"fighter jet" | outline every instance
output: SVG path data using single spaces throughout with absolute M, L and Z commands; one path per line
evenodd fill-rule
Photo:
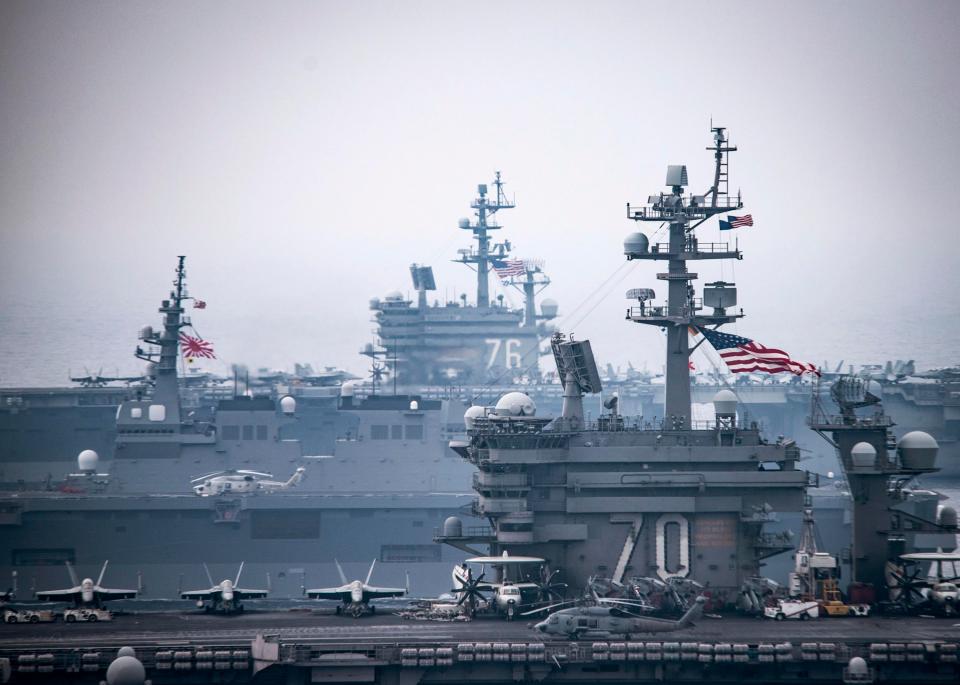
M 206 564 L 202 564 L 211 585 L 210 589 L 181 592 L 181 599 L 189 599 L 196 600 L 197 608 L 204 608 L 205 612 L 216 611 L 221 611 L 225 613 L 242 612 L 244 608 L 242 603 L 243 599 L 254 599 L 265 598 L 268 594 L 267 590 L 239 588 L 239 582 L 245 562 L 241 562 L 235 581 L 226 578 L 219 583 L 214 582 Z
M 41 601 L 73 601 L 76 607 L 86 607 L 101 608 L 104 601 L 123 599 L 131 599 L 137 597 L 137 590 L 127 589 L 115 589 L 105 588 L 101 586 L 109 560 L 104 562 L 96 584 L 88 577 L 79 582 L 75 571 L 70 563 L 66 562 L 67 569 L 74 586 L 66 589 L 36 592 L 37 599 Z
M 191 480 L 192 488 L 196 495 L 203 497 L 230 494 L 245 494 L 268 493 L 293 488 L 302 481 L 305 471 L 305 467 L 298 467 L 287 482 L 273 480 L 272 474 L 246 470 L 229 470 L 211 473 Z
M 608 638 L 616 636 L 629 636 L 636 634 L 674 631 L 692 627 L 702 615 L 705 598 L 702 596 L 697 598 L 693 606 L 678 620 L 672 620 L 636 615 L 619 606 L 613 605 L 581 606 L 560 610 L 534 626 L 537 631 L 552 635 L 564 636 L 573 639 L 598 638 Z
M 376 607 L 369 604 L 372 599 L 403 596 L 409 593 L 409 577 L 406 588 L 371 587 L 370 583 L 376 560 L 371 565 L 365 581 L 356 580 L 348 582 L 339 562 L 334 560 L 343 585 L 338 587 L 311 589 L 306 591 L 306 595 L 313 599 L 325 599 L 340 600 L 341 604 L 336 609 L 337 615 L 345 614 L 358 618 L 365 613 L 375 614 Z

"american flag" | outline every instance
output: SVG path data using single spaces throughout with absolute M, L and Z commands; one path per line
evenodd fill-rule
M 501 280 L 505 282 L 508 278 L 525 274 L 526 269 L 524 260 L 500 260 L 492 262 L 494 269 Z
M 733 228 L 744 226 L 753 226 L 752 214 L 748 214 L 741 217 L 737 217 L 732 215 L 728 215 L 727 219 L 730 224 Z
M 199 338 L 188 335 L 181 332 L 179 337 L 182 354 L 188 358 L 195 358 L 199 357 L 212 359 L 216 358 L 213 349 L 212 344 Z
M 750 339 L 705 328 L 698 329 L 719 353 L 732 373 L 756 371 L 770 373 L 789 372 L 799 376 L 805 373 L 813 373 L 819 376 L 820 372 L 814 364 L 792 360 L 788 354 L 782 350 L 766 347 Z

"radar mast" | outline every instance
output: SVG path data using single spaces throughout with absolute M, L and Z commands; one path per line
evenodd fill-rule
M 692 283 L 699 275 L 687 269 L 687 262 L 708 259 L 742 259 L 740 251 L 726 243 L 700 243 L 693 232 L 696 227 L 716 214 L 742 208 L 739 192 L 735 198 L 728 195 L 727 156 L 737 148 L 729 145 L 724 127 L 711 127 L 716 145 L 706 149 L 715 151 L 714 185 L 703 195 L 683 194 L 689 183 L 686 165 L 668 165 L 666 184 L 671 191 L 650 196 L 644 207 L 627 206 L 627 217 L 635 221 L 668 223 L 669 242 L 651 244 L 646 235 L 639 233 L 631 235 L 625 243 L 626 258 L 668 261 L 668 271 L 657 274 L 657 279 L 667 282 L 668 295 L 666 304 L 658 306 L 646 301 L 654 296 L 650 289 L 633 289 L 631 293 L 643 292 L 639 306 L 632 306 L 627 313 L 627 319 L 667 329 L 665 418 L 668 426 L 678 430 L 690 428 L 691 405 L 688 330 L 692 327 L 717 326 L 735 321 L 744 315 L 726 312 L 727 307 L 736 304 L 736 290 L 733 283 L 708 283 L 703 298 L 697 298 Z M 702 313 L 704 303 L 713 307 L 713 313 Z
M 478 196 L 470 205 L 475 211 L 476 222 L 471 223 L 470 219 L 460 219 L 460 229 L 472 231 L 477 243 L 476 250 L 465 249 L 459 251 L 460 257 L 457 261 L 468 265 L 475 264 L 477 275 L 477 296 L 476 303 L 478 308 L 488 308 L 490 304 L 489 291 L 489 272 L 492 261 L 505 258 L 510 249 L 509 240 L 491 245 L 488 231 L 498 230 L 502 227 L 493 220 L 494 214 L 503 209 L 511 209 L 515 207 L 515 201 L 506 199 L 500 174 L 497 170 L 493 184 L 496 189 L 496 199 L 487 199 L 488 189 L 486 184 L 478 184 Z

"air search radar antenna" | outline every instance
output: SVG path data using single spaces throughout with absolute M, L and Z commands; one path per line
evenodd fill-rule
M 601 381 L 589 340 L 577 341 L 573 340 L 572 335 L 568 339 L 558 332 L 550 339 L 559 377 L 563 381 L 564 392 L 561 418 L 573 429 L 582 428 L 584 420 L 582 398 L 584 393 L 598 393 L 602 390 Z

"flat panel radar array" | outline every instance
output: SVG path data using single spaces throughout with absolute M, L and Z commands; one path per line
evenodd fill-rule
M 566 341 L 556 336 L 551 342 L 559 377 L 566 382 L 570 375 L 584 393 L 599 393 L 601 389 L 601 380 L 589 340 L 577 341 Z
M 437 289 L 433 271 L 431 266 L 421 266 L 413 263 L 410 268 L 414 288 L 417 290 L 435 291 Z

